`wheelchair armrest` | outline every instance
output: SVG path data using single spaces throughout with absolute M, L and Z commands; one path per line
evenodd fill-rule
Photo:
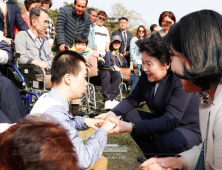
M 46 81 L 45 83 L 46 71 L 44 69 L 34 65 L 28 64 L 20 64 L 19 67 L 20 70 L 21 68 L 21 71 L 23 74 L 28 76 L 29 77 L 29 81 L 33 82 L 32 83 L 32 87 L 35 88 L 41 88 L 42 90 L 42 87 L 44 91 L 46 91 L 45 87 Z M 42 83 L 36 80 L 36 74 L 34 70 L 35 69 L 41 69 L 42 71 L 41 75 L 42 73 L 43 75 L 43 79 Z
M 115 71 L 113 67 L 102 65 L 104 66 L 98 66 L 98 69 L 101 70 L 106 70 Z
M 19 68 L 28 69 L 37 69 L 41 67 L 39 67 L 34 65 L 28 64 L 19 64 Z

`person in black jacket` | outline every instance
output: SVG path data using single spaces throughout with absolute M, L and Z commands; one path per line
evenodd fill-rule
M 0 123 L 14 123 L 18 121 L 23 117 L 25 116 L 25 112 L 23 106 L 22 101 L 19 90 L 17 88 L 14 83 L 3 75 L 0 70 Z M 9 63 L 12 59 L 11 48 L 7 43 L 5 40 L 0 40 L 0 68 L 1 70 L 1 65 L 3 65 Z M 0 30 L 0 36 L 2 32 Z
M 162 38 L 157 32 L 147 39 L 140 40 L 137 44 L 142 54 L 142 65 L 144 72 L 143 72 L 137 85 L 130 95 L 109 112 L 98 116 L 95 118 L 104 119 L 113 116 L 122 116 L 126 122 L 114 118 L 110 118 L 112 122 L 117 123 L 117 127 L 111 133 L 131 132 L 132 136 L 139 146 L 147 158 L 149 158 L 161 154 L 167 156 L 175 155 L 191 148 L 201 142 L 201 138 L 199 124 L 199 108 L 200 98 L 198 93 L 185 93 L 181 81 L 169 68 L 170 57 L 162 52 L 161 46 Z M 144 98 L 150 111 L 150 113 L 138 110 L 134 110 Z
M 11 40 L 15 38 L 14 31 L 14 26 L 15 26 L 20 30 L 18 31 L 24 30 L 24 31 L 29 29 L 27 25 L 24 21 L 21 15 L 20 9 L 19 8 L 17 4 L 18 3 L 13 2 L 12 0 L 8 0 L 1 3 L 0 8 L 1 6 L 0 15 L 0 29 L 4 34 L 5 39 L 8 44 L 11 45 Z
M 61 9 L 59 15 L 58 14 L 57 27 L 57 35 L 58 41 L 57 43 L 60 51 L 65 51 L 65 46 L 67 46 L 70 48 L 73 46 L 75 37 L 80 34 L 86 36 L 84 37 L 88 37 L 89 32 L 90 28 L 90 16 L 87 11 L 86 13 L 85 11 L 87 7 L 88 1 L 89 0 L 75 0 L 73 6 L 74 7 L 65 7 Z

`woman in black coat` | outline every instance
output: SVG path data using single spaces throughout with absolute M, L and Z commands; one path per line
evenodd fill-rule
M 141 76 L 140 79 L 135 88 L 129 96 L 109 112 L 98 116 L 95 118 L 104 119 L 114 116 L 122 116 L 124 121 L 119 121 L 115 118 L 110 118 L 110 120 L 117 124 L 116 128 L 111 132 L 114 133 L 130 132 L 137 143 L 147 158 L 149 158 L 161 154 L 166 156 L 175 155 L 193 147 L 194 145 L 198 145 L 201 141 L 199 125 L 199 108 L 200 98 L 198 93 L 184 93 L 180 79 L 175 76 L 169 67 L 170 58 L 162 52 L 161 47 L 162 39 L 158 32 L 139 42 L 137 44 L 142 54 L 142 67 L 144 71 Z M 150 113 L 138 110 L 134 110 L 144 98 L 150 110 Z

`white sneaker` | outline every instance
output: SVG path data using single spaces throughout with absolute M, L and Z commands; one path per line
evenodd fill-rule
M 107 110 L 111 110 L 113 108 L 113 104 L 111 100 L 107 100 L 104 105 L 104 109 Z
M 113 108 L 117 106 L 120 102 L 118 102 L 118 101 L 114 99 L 112 102 Z

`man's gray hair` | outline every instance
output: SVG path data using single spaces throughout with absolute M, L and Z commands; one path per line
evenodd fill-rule
M 97 10 L 94 8 L 90 8 L 89 7 L 88 12 L 90 15 L 92 11 L 95 11 L 97 14 Z
M 30 20 L 31 25 L 32 25 L 32 21 L 34 18 L 38 18 L 40 16 L 41 12 L 41 11 L 47 13 L 47 11 L 41 8 L 36 7 L 38 8 L 33 8 L 31 9 L 29 14 Z

